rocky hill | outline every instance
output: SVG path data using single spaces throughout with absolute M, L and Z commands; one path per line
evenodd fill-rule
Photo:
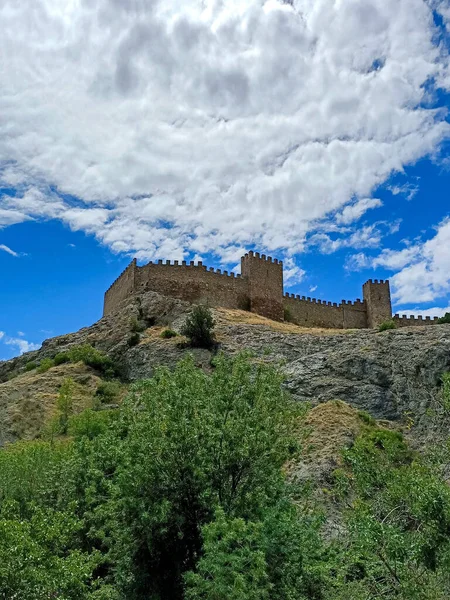
M 450 325 L 416 327 L 380 332 L 373 330 L 347 330 L 306 329 L 287 323 L 278 323 L 244 311 L 215 309 L 217 348 L 229 355 L 248 349 L 261 359 L 280 363 L 286 374 L 286 385 L 296 399 L 317 404 L 336 399 L 343 400 L 358 409 L 364 409 L 377 419 L 412 423 L 419 430 L 428 410 L 439 392 L 440 379 L 443 372 L 450 370 Z M 212 353 L 206 350 L 186 348 L 180 336 L 163 340 L 161 333 L 167 326 L 178 332 L 191 308 L 188 303 L 149 292 L 124 302 L 119 311 L 77 332 L 45 340 L 40 350 L 0 363 L 0 443 L 20 437 L 30 438 L 34 437 L 53 410 L 59 386 L 65 377 L 72 376 L 77 386 L 75 404 L 81 408 L 88 404 L 100 381 L 98 373 L 82 364 L 66 364 L 54 367 L 44 373 L 26 372 L 27 364 L 50 358 L 79 344 L 89 344 L 109 354 L 120 367 L 124 379 L 129 382 L 151 376 L 158 365 L 171 367 L 188 352 L 193 352 L 197 365 L 209 370 Z

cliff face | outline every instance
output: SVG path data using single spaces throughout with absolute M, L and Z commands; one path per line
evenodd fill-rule
M 366 410 L 376 418 L 398 421 L 412 419 L 418 428 L 438 394 L 442 372 L 450 371 L 450 325 L 443 325 L 406 328 L 379 333 L 374 330 L 335 330 L 305 329 L 286 323 L 277 323 L 243 311 L 219 309 L 214 311 L 217 323 L 216 334 L 220 349 L 229 354 L 251 349 L 261 359 L 282 363 L 286 376 L 286 385 L 296 399 L 316 404 L 335 399 L 344 400 L 354 407 Z M 192 352 L 198 365 L 210 369 L 211 352 L 203 350 L 190 350 L 179 346 L 180 338 L 162 339 L 160 334 L 166 325 L 178 331 L 191 307 L 187 302 L 171 299 L 149 292 L 140 298 L 125 301 L 120 311 L 104 318 L 93 325 L 74 333 L 47 340 L 40 350 L 0 364 L 0 381 L 4 381 L 14 373 L 20 373 L 15 379 L 15 388 L 26 375 L 21 373 L 28 361 L 51 357 L 73 345 L 89 343 L 109 353 L 122 367 L 130 381 L 151 376 L 158 365 L 172 366 L 188 352 Z M 128 343 L 131 331 L 130 321 L 133 317 L 147 324 L 138 345 L 130 347 Z M 0 384 L 0 412 L 16 399 L 21 392 L 16 390 L 13 395 L 8 392 L 10 381 Z M 48 371 L 57 373 L 63 366 Z M 28 385 L 27 395 L 33 392 Z

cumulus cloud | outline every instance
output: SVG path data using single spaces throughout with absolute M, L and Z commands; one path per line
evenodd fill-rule
M 278 251 L 291 257 L 303 248 L 306 236 L 323 218 L 335 213 L 343 225 L 357 221 L 367 210 L 380 207 L 380 201 L 371 197 L 372 191 L 394 172 L 435 151 L 450 134 L 444 114 L 425 102 L 438 83 L 447 86 L 448 57 L 436 34 L 430 2 L 423 0 L 344 0 L 332 3 L 327 0 L 225 0 L 184 0 L 59 2 L 55 0 L 2 0 L 0 53 L 9 58 L 0 65 L 0 184 L 20 189 L 22 193 L 0 199 L 0 227 L 31 219 L 58 218 L 75 230 L 87 231 L 115 252 L 130 252 L 143 259 L 215 252 L 224 261 L 235 260 L 234 250 L 256 245 L 263 251 Z M 443 3 L 437 4 L 444 19 L 448 15 Z M 365 242 L 355 236 L 356 248 Z
M 0 251 L 3 251 L 15 257 L 18 257 L 19 255 L 18 253 L 14 251 L 6 245 L 0 244 Z
M 439 307 L 435 307 L 427 309 L 414 308 L 412 309 L 398 309 L 397 311 L 400 315 L 415 316 L 415 317 L 420 316 L 426 317 L 428 316 L 432 318 L 435 317 L 439 317 L 443 316 L 447 313 L 450 313 L 450 305 L 445 308 Z
M 431 302 L 439 298 L 443 298 L 450 293 L 450 217 L 446 217 L 436 228 L 435 233 L 428 241 L 415 243 L 400 250 L 384 249 L 377 257 L 370 257 L 363 253 L 352 255 L 347 262 L 347 269 L 356 270 L 381 267 L 392 271 L 396 271 L 390 279 L 393 292 L 393 298 L 397 304 L 411 304 Z
M 28 341 L 22 338 L 4 337 L 4 343 L 8 345 L 16 348 L 19 352 L 19 354 L 23 354 L 30 351 L 39 349 L 41 344 L 36 344 Z

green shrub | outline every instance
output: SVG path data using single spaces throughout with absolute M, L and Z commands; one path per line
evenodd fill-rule
M 107 377 L 110 378 L 114 377 L 117 373 L 117 369 L 110 357 L 101 351 L 88 344 L 77 346 L 70 349 L 68 353 L 69 357 L 72 362 L 82 362 L 87 365 L 98 371 Z
M 37 372 L 40 373 L 44 373 L 54 366 L 54 361 L 50 358 L 44 358 L 40 363 L 38 367 L 37 368 Z
M 61 352 L 57 354 L 56 354 L 53 360 L 54 360 L 55 367 L 56 366 L 69 362 L 70 362 L 70 357 L 68 353 L 66 352 Z
M 175 337 L 179 334 L 173 330 L 168 328 L 169 329 L 166 329 L 161 332 L 161 336 L 163 339 L 167 339 Z
M 75 438 L 78 439 L 85 437 L 89 439 L 93 439 L 99 435 L 104 433 L 113 420 L 113 415 L 114 411 L 110 410 L 97 411 L 90 409 L 88 409 L 78 414 L 72 416 L 69 418 L 68 429 L 68 433 Z
M 181 334 L 187 337 L 191 346 L 209 349 L 214 345 L 214 337 L 213 330 L 215 323 L 211 310 L 207 307 L 199 305 L 195 307 L 187 318 L 181 330 Z
M 361 420 L 366 424 L 370 426 L 375 426 L 376 422 L 375 418 L 366 411 L 364 410 L 358 410 L 358 415 Z
M 139 344 L 140 338 L 140 334 L 136 332 L 134 332 L 129 337 L 128 336 L 127 343 L 129 347 L 133 347 Z
M 381 333 L 383 331 L 396 329 L 396 325 L 394 321 L 395 320 L 390 319 L 392 320 L 388 320 L 380 324 L 378 329 Z
M 25 367 L 25 371 L 28 372 L 29 372 L 37 368 L 38 364 L 34 361 L 29 361 L 31 362 L 26 363 Z
M 95 396 L 99 398 L 103 402 L 107 403 L 113 401 L 119 395 L 121 390 L 121 386 L 119 382 L 115 381 L 102 381 L 99 385 L 96 391 Z
M 450 323 L 450 312 L 446 312 L 444 316 L 439 319 L 438 322 L 440 324 Z

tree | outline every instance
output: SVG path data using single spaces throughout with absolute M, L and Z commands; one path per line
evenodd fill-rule
M 181 334 L 187 337 L 191 346 L 209 349 L 213 347 L 214 341 L 213 329 L 215 325 L 211 310 L 204 306 L 199 305 L 194 307 L 181 329 Z

